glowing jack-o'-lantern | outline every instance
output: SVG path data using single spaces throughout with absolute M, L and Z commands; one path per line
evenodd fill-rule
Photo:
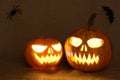
M 68 62 L 72 67 L 82 71 L 89 72 L 99 71 L 106 68 L 110 63 L 111 62 L 112 52 L 110 41 L 106 34 L 100 31 L 101 30 L 93 29 L 89 27 L 90 28 L 81 28 L 74 31 L 69 35 L 65 43 L 65 49 L 66 57 Z
M 27 61 L 30 65 L 31 66 L 34 68 L 42 70 L 51 69 L 55 69 L 55 68 L 60 62 L 63 54 L 62 47 L 61 43 L 55 39 L 49 38 L 38 38 L 40 39 L 35 39 L 29 42 L 26 48 L 25 56 Z

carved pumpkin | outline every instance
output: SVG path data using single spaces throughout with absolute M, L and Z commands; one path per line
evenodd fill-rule
M 70 65 L 74 68 L 82 71 L 89 72 L 99 71 L 106 68 L 110 63 L 111 62 L 112 52 L 110 41 L 106 34 L 101 31 L 96 29 L 92 29 L 91 27 L 87 28 L 81 28 L 74 31 L 69 35 L 65 43 L 65 51 L 67 60 Z M 93 15 L 92 16 L 93 18 Z
M 30 65 L 31 66 L 34 68 L 42 70 L 50 69 L 54 69 L 60 62 L 63 54 L 62 47 L 61 43 L 55 39 L 51 38 L 37 38 L 39 39 L 35 39 L 31 41 L 27 44 L 25 55 L 27 61 Z

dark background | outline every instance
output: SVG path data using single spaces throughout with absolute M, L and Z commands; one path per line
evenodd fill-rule
M 0 0 L 0 79 L 3 80 L 56 80 L 75 80 L 79 79 L 88 80 L 119 80 L 120 64 L 120 38 L 119 34 L 120 30 L 120 0 Z M 43 72 L 32 69 L 27 66 L 24 57 L 24 50 L 26 45 L 29 41 L 42 35 L 46 37 L 49 37 L 54 38 L 58 40 L 64 45 L 64 43 L 69 33 L 76 29 L 77 28 L 86 26 L 89 17 L 93 12 L 97 12 L 98 14 L 95 20 L 95 22 L 94 27 L 103 30 L 110 38 L 112 43 L 113 51 L 113 57 L 112 62 L 108 69 L 105 70 L 101 72 L 93 73 L 85 73 L 75 70 L 68 66 L 65 57 L 59 66 L 57 71 L 53 72 Z M 114 11 L 115 21 L 114 19 L 113 25 L 109 23 L 106 15 L 102 8 L 103 5 L 108 6 Z M 23 14 L 18 14 L 11 20 L 5 18 L 9 15 L 7 13 L 11 10 L 13 5 L 16 5 L 14 4 L 20 5 L 22 13 Z

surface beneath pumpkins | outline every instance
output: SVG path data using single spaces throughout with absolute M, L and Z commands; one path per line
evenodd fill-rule
M 48 72 L 44 72 L 32 69 L 33 68 L 28 67 L 23 57 L 24 56 L 20 57 L 21 55 L 18 56 L 16 53 L 16 55 L 4 54 L 2 55 L 1 53 L 0 58 L 0 80 L 120 80 L 120 67 L 119 63 L 118 65 L 113 65 L 116 63 L 112 62 L 112 63 L 109 67 L 109 68 L 105 70 L 100 72 L 90 73 L 86 73 L 75 70 L 68 66 L 67 62 L 65 61 L 67 60 L 63 60 L 56 71 Z

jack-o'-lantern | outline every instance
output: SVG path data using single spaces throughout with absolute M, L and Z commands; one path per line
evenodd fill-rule
M 25 53 L 25 57 L 28 63 L 31 66 L 36 69 L 45 70 L 47 70 L 52 69 L 52 70 L 56 68 L 56 66 L 60 63 L 63 53 L 62 46 L 60 42 L 55 39 L 51 38 L 37 38 L 39 39 L 35 39 L 29 42 L 27 45 Z
M 81 28 L 74 31 L 69 35 L 65 43 L 65 52 L 68 63 L 74 68 L 82 71 L 89 72 L 99 71 L 104 69 L 107 68 L 111 61 L 112 54 L 112 50 L 110 41 L 106 34 L 101 31 L 96 29 L 92 29 L 91 27 L 93 24 L 93 19 L 94 19 L 96 14 L 94 14 L 90 17 L 89 22 L 89 27 L 85 28 Z

